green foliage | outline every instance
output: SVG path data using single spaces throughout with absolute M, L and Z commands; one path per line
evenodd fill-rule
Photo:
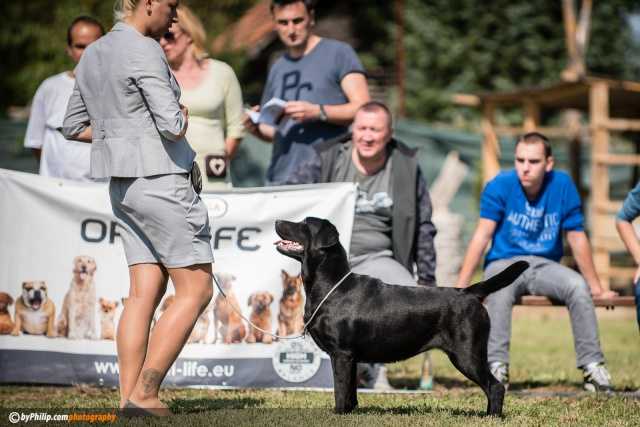
M 413 118 L 461 123 L 478 113 L 472 110 L 464 111 L 450 103 L 451 93 L 507 90 L 523 86 L 534 86 L 558 80 L 566 58 L 561 2 L 557 0 L 524 1 L 496 0 L 488 3 L 471 0 L 405 0 L 405 21 L 407 112 Z M 0 29 L 0 53 L 3 59 L 3 71 L 0 75 L 0 107 L 26 104 L 43 78 L 73 67 L 65 52 L 67 24 L 78 14 L 94 15 L 109 28 L 113 25 L 112 14 L 113 0 L 3 1 L 5 23 Z M 594 2 L 587 65 L 590 73 L 628 79 L 637 79 L 640 75 L 639 47 L 633 44 L 627 18 L 637 5 L 635 0 L 609 0 Z M 342 2 L 324 0 L 318 4 L 318 17 L 337 11 L 352 18 L 353 31 L 358 41 L 355 46 L 367 69 L 374 74 L 383 69 L 393 72 L 395 59 L 393 2 L 372 2 L 365 0 Z M 211 41 L 258 0 L 183 0 L 202 18 Z M 246 56 L 234 52 L 221 57 L 232 65 L 242 80 L 244 94 L 258 94 L 267 76 L 249 69 Z
M 451 105 L 450 94 L 458 92 L 472 92 L 511 89 L 522 86 L 532 86 L 557 81 L 566 63 L 566 53 L 561 2 L 556 0 L 524 1 L 497 0 L 490 2 L 479 2 L 471 0 L 408 0 L 406 17 L 407 25 L 405 44 L 407 53 L 407 109 L 409 116 L 450 121 L 458 108 Z M 590 73 L 606 75 L 617 78 L 634 78 L 634 68 L 628 59 L 639 51 L 632 43 L 630 27 L 626 21 L 628 14 L 637 3 L 629 0 L 612 0 L 605 2 L 594 2 L 590 40 L 587 56 L 587 67 Z
M 10 105 L 24 105 L 29 102 L 39 84 L 46 78 L 52 75 L 72 68 L 73 64 L 65 52 L 67 26 L 78 15 L 89 15 L 99 19 L 107 31 L 113 26 L 113 10 L 114 0 L 30 0 L 26 1 L 2 1 L 4 23 L 0 28 L 0 54 L 2 58 L 2 72 L 0 76 L 0 109 Z M 209 40 L 222 31 L 250 7 L 256 0 L 188 0 L 183 2 L 191 7 L 202 20 L 208 32 Z

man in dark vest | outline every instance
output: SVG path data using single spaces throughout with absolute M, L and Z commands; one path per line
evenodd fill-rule
M 415 150 L 392 138 L 392 117 L 387 107 L 382 103 L 371 101 L 360 107 L 356 113 L 351 133 L 339 138 L 314 144 L 307 159 L 301 162 L 289 180 L 289 184 L 336 182 L 353 182 L 359 184 L 349 256 L 353 273 L 371 275 L 389 284 L 412 286 L 420 285 L 434 286 L 436 261 L 434 245 L 436 230 L 431 220 L 432 207 L 426 183 L 417 161 Z M 384 369 L 376 366 L 373 370 L 369 384 L 375 388 L 388 388 Z

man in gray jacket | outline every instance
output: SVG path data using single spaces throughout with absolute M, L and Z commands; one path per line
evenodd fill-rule
M 436 230 L 431 220 L 432 207 L 425 180 L 416 159 L 415 151 L 392 138 L 392 119 L 388 108 L 382 103 L 372 101 L 363 105 L 356 113 L 352 133 L 339 138 L 314 144 L 308 154 L 308 158 L 301 163 L 289 180 L 289 184 L 329 182 L 353 182 L 358 184 L 358 192 L 350 250 L 350 262 L 353 272 L 372 276 L 391 284 L 415 286 L 414 265 L 418 276 L 417 285 L 435 286 L 435 269 L 436 261 L 434 245 Z M 376 388 L 387 385 L 383 369 L 376 369 L 380 373 L 372 375 Z

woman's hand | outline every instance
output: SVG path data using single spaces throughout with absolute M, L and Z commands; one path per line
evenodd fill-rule
M 258 138 L 263 139 L 259 128 L 259 124 L 254 122 L 251 118 L 249 114 L 245 112 L 242 122 L 245 129 L 254 136 Z M 248 109 L 253 112 L 260 112 L 260 105 L 256 105 Z
M 188 107 L 182 104 L 179 104 L 181 112 L 182 112 L 185 118 L 183 128 L 180 134 L 179 135 L 180 138 L 184 137 L 187 131 L 188 127 L 188 122 L 189 116 Z

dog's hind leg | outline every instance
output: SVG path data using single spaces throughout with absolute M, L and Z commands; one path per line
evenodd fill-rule
M 487 374 L 489 377 L 489 393 L 487 411 L 487 415 L 493 415 L 501 417 L 502 415 L 503 402 L 504 402 L 505 389 L 504 385 L 497 381 L 490 372 L 489 368 L 487 366 Z
M 480 337 L 475 337 L 474 342 L 458 343 L 456 350 L 446 351 L 453 365 L 466 377 L 480 386 L 484 392 L 488 400 L 487 407 L 487 415 L 502 416 L 502 410 L 505 391 L 504 386 L 497 381 L 490 372 L 487 359 L 486 339 L 483 346 Z
M 335 412 L 341 414 L 349 413 L 358 405 L 357 398 L 356 362 L 351 355 L 334 355 L 330 356 L 333 369 L 334 383 Z
M 466 377 L 480 386 L 484 392 L 488 400 L 487 409 L 487 415 L 491 415 L 502 416 L 502 408 L 505 390 L 503 385 L 498 382 L 493 377 L 490 372 L 487 365 L 486 358 L 480 358 L 469 355 L 462 355 L 455 353 L 447 353 L 453 365 Z

